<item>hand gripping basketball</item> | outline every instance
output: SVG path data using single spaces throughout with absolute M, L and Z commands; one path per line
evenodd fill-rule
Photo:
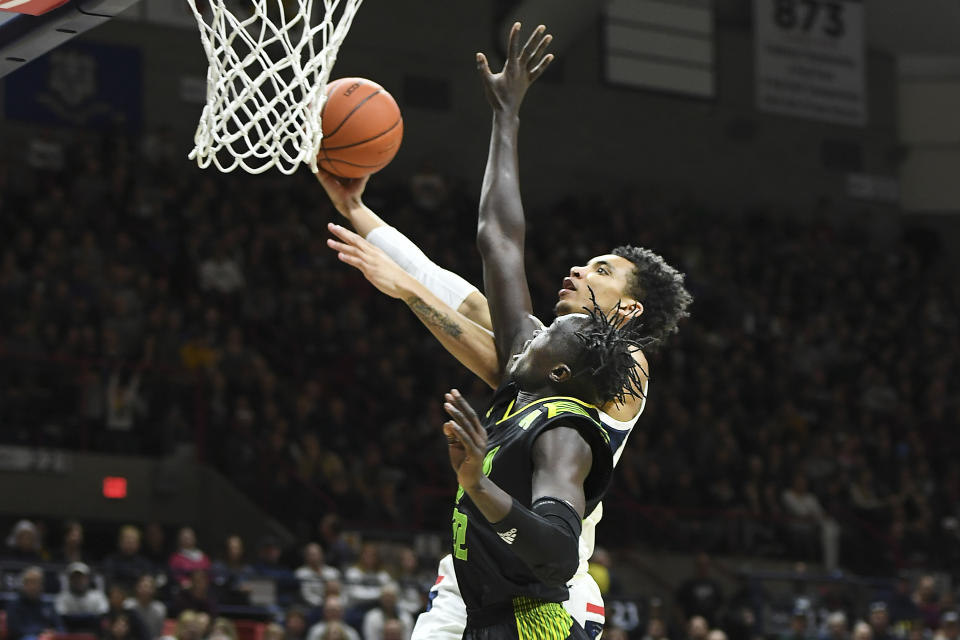
M 528 88 L 543 72 L 554 59 L 553 54 L 544 54 L 554 36 L 545 33 L 546 29 L 544 25 L 538 25 L 521 49 L 519 35 L 521 26 L 518 21 L 512 27 L 509 34 L 507 59 L 501 72 L 495 74 L 491 73 L 486 56 L 480 52 L 476 53 L 477 67 L 483 81 L 487 100 L 495 111 L 516 115 Z

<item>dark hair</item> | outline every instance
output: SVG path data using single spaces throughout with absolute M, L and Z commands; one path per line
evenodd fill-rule
M 599 307 L 592 289 L 590 291 L 593 308 L 584 307 L 589 317 L 588 321 L 575 335 L 585 343 L 580 362 L 585 369 L 580 370 L 590 374 L 600 402 L 605 403 L 612 399 L 622 403 L 629 397 L 643 397 L 643 379 L 648 375 L 633 357 L 633 353 L 646 347 L 652 340 L 640 333 L 646 327 L 641 322 L 641 316 L 626 317 L 618 313 L 620 306 L 619 301 L 609 314 Z
M 645 248 L 623 245 L 612 250 L 612 254 L 625 259 L 633 264 L 633 269 L 629 277 L 627 294 L 641 303 L 644 309 L 642 314 L 644 331 L 652 340 L 648 348 L 654 350 L 660 346 L 666 338 L 678 331 L 678 324 L 681 319 L 689 316 L 688 307 L 694 300 L 684 285 L 685 276 L 669 264 L 659 255 Z

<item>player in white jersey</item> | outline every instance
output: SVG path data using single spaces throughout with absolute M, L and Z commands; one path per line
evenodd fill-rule
M 458 360 L 493 387 L 497 385 L 496 357 L 489 328 L 489 316 L 480 292 L 458 276 L 435 265 L 407 238 L 362 205 L 359 198 L 366 180 L 344 184 L 328 175 L 320 175 L 320 179 L 341 211 L 358 230 L 365 233 L 366 239 L 342 227 L 332 226 L 331 231 L 340 239 L 335 245 L 343 261 L 356 267 L 381 291 L 392 297 L 404 300 L 425 325 Z M 451 556 L 447 555 L 439 563 L 437 580 L 430 592 L 428 608 L 417 620 L 412 640 L 455 640 L 462 636 L 466 620 L 466 610 L 457 585 Z M 569 584 L 570 598 L 563 605 L 593 638 L 598 638 L 605 619 L 603 602 L 598 585 L 587 572 L 588 562 L 594 551 L 595 528 L 603 516 L 602 502 L 584 519 L 580 540 L 580 566 Z M 623 453 L 627 439 L 645 406 L 648 378 L 644 372 L 643 397 L 630 405 L 604 406 L 600 412 L 601 421 L 609 435 L 616 465 Z M 678 274 L 675 282 L 678 289 L 675 319 L 682 318 L 691 299 L 682 286 L 682 277 Z M 350 200 L 333 197 L 339 189 L 356 191 L 354 208 L 342 204 Z M 635 356 L 643 372 L 648 371 L 644 355 L 640 351 Z M 570 275 L 579 279 L 584 277 L 579 268 L 573 268 Z M 602 270 L 595 258 L 586 269 Z M 568 311 L 558 305 L 558 315 Z
M 491 331 L 489 302 L 477 289 L 458 276 L 435 265 L 415 245 L 364 205 L 361 198 L 367 179 L 342 180 L 322 172 L 317 176 L 333 203 L 360 234 L 334 224 L 328 226 L 336 238 L 327 241 L 340 260 L 360 270 L 373 285 L 391 297 L 402 299 L 452 355 L 494 389 L 501 383 L 503 357 L 498 357 Z M 555 310 L 557 316 L 580 312 L 595 305 L 628 316 L 643 315 L 644 330 L 654 347 L 675 331 L 692 300 L 684 285 L 684 276 L 650 250 L 625 245 L 574 268 L 563 278 Z M 460 639 L 465 628 L 466 612 L 449 556 L 441 561 L 428 612 L 420 615 L 413 636 L 413 640 Z M 586 572 L 587 562 L 593 551 L 595 526 L 602 516 L 601 504 L 584 520 L 580 543 L 580 567 L 568 586 L 570 595 L 565 607 L 593 638 L 599 637 L 604 620 L 602 599 L 597 584 Z M 524 78 L 522 51 L 512 46 L 516 25 L 511 33 L 511 51 L 503 72 L 491 75 L 484 58 L 478 53 L 478 65 L 495 111 L 499 100 L 519 102 L 533 78 Z M 600 407 L 603 424 L 611 438 L 615 463 L 619 460 L 625 441 L 645 405 L 645 395 Z M 500 177 L 498 202 L 523 224 L 515 167 L 493 173 Z M 639 350 L 634 353 L 639 381 L 645 393 L 648 382 L 646 355 Z M 515 163 L 515 153 L 502 153 L 507 163 Z M 512 144 L 511 134 L 499 139 L 500 144 Z M 504 242 L 515 243 L 519 238 L 503 237 Z M 543 34 L 540 26 L 534 35 Z

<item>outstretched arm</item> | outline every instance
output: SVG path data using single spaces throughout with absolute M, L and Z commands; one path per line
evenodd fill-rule
M 344 227 L 330 223 L 327 228 L 336 237 L 328 240 L 328 246 L 338 252 L 338 259 L 358 269 L 371 284 L 390 297 L 403 300 L 418 318 L 448 351 L 462 364 L 492 387 L 496 388 L 500 381 L 493 341 L 488 331 L 451 308 L 421 283 L 403 270 L 380 249 Z
M 473 409 L 457 391 L 453 390 L 445 396 L 445 409 L 452 419 L 443 426 L 448 441 L 450 458 L 460 484 L 483 515 L 511 548 L 530 568 L 537 577 L 549 584 L 564 584 L 575 574 L 578 564 L 578 544 L 585 508 L 584 483 L 590 471 L 593 459 L 590 447 L 576 429 L 559 426 L 540 435 L 534 443 L 533 456 L 532 505 L 524 505 L 490 480 L 481 470 L 487 449 L 487 436 Z
M 381 249 L 400 267 L 416 279 L 453 309 L 459 312 L 474 322 L 489 330 L 492 326 L 486 299 L 475 287 L 455 273 L 441 267 L 428 258 L 414 243 L 397 229 L 389 225 L 363 202 L 362 197 L 368 178 L 354 179 L 340 178 L 320 169 L 315 175 L 337 210 L 362 237 Z
M 553 37 L 546 34 L 543 25 L 537 27 L 524 45 L 520 44 L 520 23 L 515 23 L 510 31 L 507 60 L 501 73 L 491 74 L 484 54 L 477 53 L 477 62 L 488 100 L 493 110 L 493 125 L 480 202 L 477 243 L 483 260 L 484 287 L 488 300 L 496 345 L 499 366 L 502 371 L 510 358 L 539 325 L 532 317 L 532 305 L 524 265 L 524 250 L 525 220 L 520 196 L 517 149 L 520 105 L 529 86 L 549 65 L 554 56 L 543 53 Z

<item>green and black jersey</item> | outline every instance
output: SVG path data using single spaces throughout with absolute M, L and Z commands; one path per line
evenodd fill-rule
M 551 397 L 538 400 L 522 407 L 515 406 L 518 390 L 514 383 L 506 383 L 497 391 L 483 421 L 489 440 L 482 470 L 492 481 L 528 508 L 532 503 L 533 445 L 538 436 L 550 429 L 561 426 L 577 429 L 593 451 L 592 468 L 585 482 L 586 512 L 590 513 L 602 498 L 611 480 L 613 464 L 609 437 L 602 427 L 595 407 L 571 397 Z M 511 549 L 512 540 L 497 533 L 463 490 L 458 488 L 453 515 L 453 556 L 457 579 L 470 620 L 490 619 L 492 615 L 516 615 L 519 627 L 521 612 L 529 613 L 531 618 L 543 617 L 547 610 L 537 611 L 537 604 L 561 603 L 569 597 L 565 586 L 546 585 L 538 580 L 527 566 Z M 560 606 L 548 607 L 549 614 L 542 624 L 569 627 L 569 616 Z

